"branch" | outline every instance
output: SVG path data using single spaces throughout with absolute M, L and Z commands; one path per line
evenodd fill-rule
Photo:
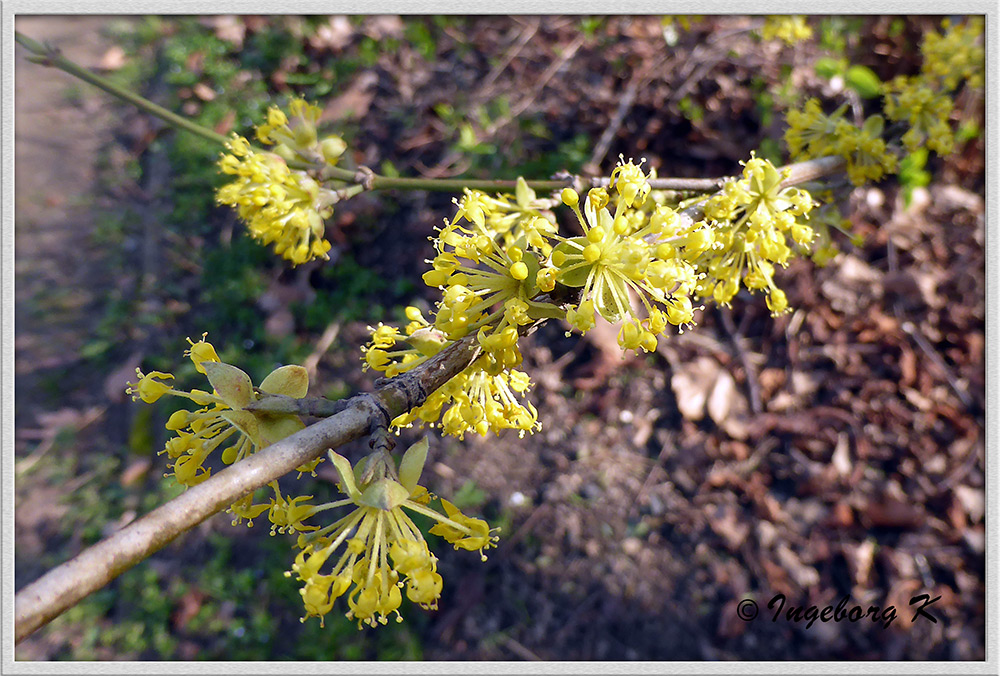
M 467 367 L 480 354 L 475 334 L 470 334 L 413 370 L 391 379 L 377 381 L 375 392 L 359 394 L 345 401 L 327 402 L 311 399 L 300 404 L 282 397 L 268 397 L 257 404 L 260 410 L 330 416 L 218 473 L 47 573 L 15 594 L 15 642 L 20 641 L 87 596 L 166 545 L 178 536 L 244 496 L 319 456 L 324 452 L 370 433 L 374 425 L 388 425 L 391 420 L 423 402 L 428 394 L 436 390 Z M 792 172 L 786 184 L 813 180 L 841 169 L 844 161 L 834 156 L 788 165 Z M 680 218 L 696 220 L 700 217 L 700 206 L 695 205 L 679 213 Z
M 223 145 L 228 141 L 226 137 L 175 113 L 117 85 L 108 80 L 62 56 L 56 48 L 38 42 L 15 30 L 15 40 L 38 57 L 29 59 L 42 65 L 58 68 L 121 99 L 126 101 L 176 127 L 195 134 L 215 143 Z
M 319 456 L 326 451 L 368 434 L 374 425 L 384 424 L 422 402 L 424 398 L 466 368 L 479 353 L 475 336 L 471 334 L 411 371 L 386 381 L 374 392 L 356 395 L 347 401 L 338 413 L 262 450 L 222 471 L 82 552 L 74 558 L 50 571 L 15 594 L 15 642 L 20 641 L 87 596 L 169 543 L 178 536 L 244 496 Z
M 789 177 L 782 182 L 781 187 L 785 188 L 820 179 L 843 170 L 846 165 L 846 160 L 839 156 L 825 156 L 818 158 L 786 165 L 780 169 L 789 171 Z
M 459 178 L 445 179 L 422 177 L 388 177 L 380 175 L 366 167 L 353 171 L 339 167 L 322 167 L 323 172 L 330 178 L 356 183 L 364 186 L 366 190 L 418 190 L 452 192 L 460 192 L 465 188 L 487 192 L 501 192 L 516 190 L 517 180 Z M 606 176 L 584 176 L 562 172 L 550 180 L 526 179 L 527 185 L 534 190 L 545 192 L 571 187 L 582 193 L 591 188 L 610 186 L 610 178 Z M 733 177 L 705 178 L 659 177 L 647 180 L 653 190 L 681 190 L 701 192 L 713 192 L 719 189 L 725 181 Z
M 101 76 L 61 55 L 56 48 L 41 43 L 15 30 L 15 40 L 35 56 L 31 60 L 44 66 L 55 67 L 133 105 L 163 120 L 169 124 L 223 146 L 230 140 L 218 133 L 121 87 Z M 370 170 L 359 176 L 359 172 L 339 167 L 323 166 L 322 170 L 328 178 L 360 184 L 367 190 L 417 190 L 459 192 L 465 188 L 487 191 L 510 191 L 516 188 L 515 180 L 406 178 L 389 177 L 376 174 Z M 573 187 L 582 192 L 591 187 L 608 187 L 608 177 L 585 177 L 566 173 L 555 180 L 527 180 L 528 186 L 535 190 L 550 191 Z M 710 179 L 672 178 L 666 177 L 649 180 L 651 187 L 657 190 L 685 190 L 710 192 L 719 188 L 726 178 Z M 351 186 L 357 193 L 362 190 L 357 186 Z

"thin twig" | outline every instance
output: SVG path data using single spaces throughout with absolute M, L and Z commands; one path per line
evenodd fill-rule
M 368 169 L 360 182 L 358 171 L 329 165 L 317 166 L 296 161 L 295 167 L 321 170 L 325 179 L 348 182 L 349 186 L 340 186 L 344 199 L 364 190 L 417 190 L 459 192 L 465 188 L 487 191 L 508 191 L 516 189 L 516 180 L 502 180 L 406 178 L 380 176 Z M 58 68 L 121 99 L 126 101 L 174 126 L 221 145 L 229 142 L 226 137 L 164 108 L 119 86 L 62 56 L 56 49 L 42 44 L 16 31 L 17 42 L 40 58 L 36 59 L 41 64 Z M 697 192 L 711 192 L 717 190 L 729 177 L 701 178 L 664 177 L 649 180 L 653 190 L 685 190 Z M 568 187 L 584 190 L 593 187 L 607 187 L 610 178 L 576 176 L 566 173 L 557 180 L 526 180 L 533 190 L 553 191 Z M 813 172 L 804 179 L 793 174 L 782 186 L 788 186 L 838 172 L 845 165 L 842 158 L 826 157 L 790 166 Z M 560 57 L 544 73 L 537 88 L 539 92 L 582 44 L 581 38 L 569 45 Z M 492 133 L 518 116 L 534 98 L 534 94 L 521 101 L 512 113 L 490 127 L 487 133 Z
M 326 328 L 317 342 L 313 352 L 304 360 L 303 365 L 307 372 L 310 381 L 314 380 L 319 361 L 322 357 L 329 349 L 338 335 L 340 330 L 341 325 L 337 322 L 331 322 Z
M 74 76 L 136 106 L 176 127 L 183 129 L 218 144 L 223 145 L 228 141 L 226 137 L 160 106 L 119 86 L 64 57 L 54 48 L 36 41 L 15 30 L 15 40 L 40 58 L 34 60 L 42 65 L 58 68 Z
M 759 375 L 742 343 L 743 339 L 741 333 L 734 325 L 729 308 L 717 307 L 718 313 L 725 331 L 729 334 L 731 341 L 744 369 L 749 396 L 751 409 L 754 414 L 759 415 L 762 411 L 762 404 L 759 385 Z
M 596 144 L 591 156 L 589 166 L 598 167 L 606 155 L 614 138 L 637 97 L 639 89 L 647 84 L 653 75 L 671 57 L 669 52 L 655 61 L 650 63 L 632 78 L 621 99 L 615 113 Z
M 930 343 L 924 336 L 915 323 L 905 319 L 897 298 L 892 300 L 892 312 L 900 323 L 900 327 L 935 365 L 948 382 L 951 388 L 964 406 L 969 407 L 973 406 L 973 400 L 966 390 L 961 387 L 951 370 Z M 890 237 L 887 246 L 888 260 L 890 272 L 894 274 L 898 273 L 898 260 L 896 250 Z
M 531 93 L 521 99 L 507 114 L 491 123 L 481 134 L 476 136 L 476 141 L 481 142 L 491 138 L 501 129 L 520 116 L 531 105 L 554 76 L 575 54 L 584 41 L 584 36 L 578 36 L 543 73 Z M 446 168 L 454 165 L 463 156 L 460 152 L 453 150 L 440 161 L 430 172 L 441 172 Z
M 490 72 L 485 79 L 480 87 L 481 92 L 487 90 L 528 43 L 538 30 L 540 25 L 540 20 L 536 17 L 531 23 L 521 29 L 520 34 L 515 44 L 507 51 L 505 55 Z

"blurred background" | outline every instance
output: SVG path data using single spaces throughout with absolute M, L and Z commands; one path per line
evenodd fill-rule
M 425 478 L 428 488 L 503 528 L 501 544 L 484 565 L 476 555 L 437 546 L 445 588 L 436 613 L 404 605 L 404 623 L 360 632 L 338 606 L 325 620 L 304 622 L 298 586 L 282 574 L 292 564 L 292 541 L 217 514 L 17 646 L 17 660 L 475 660 L 984 659 L 984 154 L 982 98 L 967 96 L 956 104 L 954 124 L 965 129 L 952 156 L 929 159 L 928 176 L 853 190 L 845 213 L 863 244 L 840 241 L 843 253 L 823 269 L 799 260 L 778 275 L 795 312 L 772 319 L 762 297 L 740 294 L 729 308 L 702 311 L 697 328 L 661 342 L 655 354 L 622 357 L 610 326 L 567 338 L 565 325 L 547 324 L 525 342 L 524 355 L 543 429 L 534 436 L 433 438 Z M 402 321 L 407 303 L 433 308 L 434 292 L 421 283 L 433 228 L 455 212 L 448 193 L 368 193 L 338 206 L 327 228 L 332 258 L 292 268 L 249 239 L 231 211 L 214 206 L 218 148 L 166 125 L 57 70 L 36 65 L 16 46 L 16 293 L 15 588 L 19 588 L 180 491 L 162 478 L 168 402 L 133 404 L 123 393 L 137 366 L 174 372 L 183 386 L 201 385 L 181 352 L 202 333 L 257 382 L 276 365 L 299 362 L 311 371 L 310 394 L 338 398 L 372 386 L 359 361 L 367 324 Z M 920 71 L 919 41 L 942 17 L 809 17 L 814 39 L 792 47 L 757 36 L 761 17 L 348 17 L 209 16 L 189 17 L 18 16 L 16 29 L 133 90 L 222 133 L 250 134 L 269 106 L 299 94 L 323 107 L 323 121 L 348 141 L 352 160 L 388 175 L 546 178 L 558 170 L 608 175 L 620 154 L 645 160 L 663 176 L 712 177 L 735 174 L 751 151 L 782 163 L 783 113 L 812 95 L 872 109 L 816 60 L 863 64 L 884 80 Z M 895 605 L 900 617 L 888 629 L 871 623 L 774 623 L 766 602 L 780 592 L 790 605 Z M 942 596 L 932 609 L 939 622 L 911 621 L 911 596 Z M 309 489 L 320 500 L 334 495 L 334 474 L 325 462 Z M 762 615 L 746 623 L 735 612 L 741 599 L 755 599 Z M 402 445 L 419 438 L 420 430 L 405 430 Z M 340 451 L 357 460 L 361 442 Z

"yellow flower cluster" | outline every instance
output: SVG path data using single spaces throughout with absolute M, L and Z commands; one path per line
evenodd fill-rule
M 726 183 L 722 191 L 708 199 L 704 209 L 705 217 L 715 222 L 713 230 L 715 245 L 705 250 L 697 262 L 698 268 L 706 273 L 695 287 L 700 298 L 710 297 L 720 304 L 727 305 L 743 285 L 752 291 L 761 290 L 767 294 L 767 304 L 775 316 L 788 310 L 786 295 L 773 280 L 775 265 L 785 266 L 794 253 L 790 243 L 808 251 L 814 238 L 814 230 L 805 222 L 814 205 L 812 197 L 804 190 L 792 187 L 783 188 L 782 183 L 788 173 L 778 171 L 769 161 L 752 156 L 745 164 L 741 178 Z
M 459 221 L 463 218 L 475 224 L 481 230 L 495 236 L 499 235 L 504 246 L 510 246 L 522 238 L 544 255 L 548 255 L 550 248 L 546 240 L 557 232 L 556 218 L 551 210 L 558 202 L 552 199 L 538 197 L 523 178 L 518 177 L 514 196 L 502 194 L 491 197 L 481 191 L 466 189 L 454 221 Z
M 485 521 L 468 517 L 447 500 L 436 498 L 417 483 L 426 459 L 428 444 L 426 438 L 406 450 L 398 466 L 379 450 L 356 468 L 336 453 L 330 453 L 346 498 L 323 504 L 311 504 L 312 495 L 283 495 L 277 481 L 267 484 L 274 494 L 268 503 L 254 504 L 252 493 L 230 505 L 234 526 L 246 519 L 249 525 L 266 511 L 272 533 L 298 534 L 299 552 L 291 569 L 303 583 L 301 592 L 307 616 L 325 616 L 339 597 L 347 594 L 348 617 L 358 620 L 360 626 L 386 624 L 391 613 L 398 613 L 404 586 L 409 600 L 425 608 L 435 608 L 443 585 L 436 558 L 430 551 L 425 538 L 407 513 L 421 514 L 436 522 L 430 531 L 459 549 L 483 552 L 495 546 L 498 538 Z M 126 392 L 147 403 L 154 403 L 166 395 L 184 397 L 201 407 L 195 411 L 180 410 L 171 415 L 166 428 L 177 433 L 164 450 L 173 461 L 173 474 L 184 486 L 193 486 L 209 478 L 211 469 L 203 465 L 213 451 L 229 442 L 220 459 L 226 464 L 233 463 L 305 427 L 296 415 L 248 410 L 249 404 L 267 394 L 302 399 L 308 388 L 308 373 L 300 366 L 286 366 L 276 369 L 255 389 L 245 372 L 220 360 L 214 346 L 203 337 L 186 351 L 198 371 L 208 376 L 213 391 L 181 391 L 170 386 L 174 376 L 166 372 L 137 373 L 139 381 L 129 384 Z M 334 523 L 323 527 L 306 522 L 323 512 L 350 506 L 354 509 Z M 512 371 L 500 379 L 521 392 L 527 386 L 527 377 Z M 319 571 L 342 545 L 345 550 L 328 575 Z M 322 457 L 296 469 L 311 473 Z M 490 378 L 480 369 L 469 378 Z M 381 325 L 375 333 L 390 334 Z M 431 507 L 432 500 L 439 500 L 440 508 Z
M 440 499 L 444 514 L 430 507 L 433 496 L 417 484 L 426 459 L 428 445 L 426 439 L 410 447 L 403 455 L 398 469 L 384 462 L 373 472 L 357 472 L 346 458 L 331 452 L 330 457 L 340 478 L 340 488 L 347 498 L 309 509 L 309 516 L 330 509 L 353 507 L 351 511 L 330 525 L 299 535 L 299 552 L 288 576 L 295 574 L 303 584 L 301 591 L 307 617 L 324 618 L 339 597 L 347 595 L 347 617 L 358 621 L 358 627 L 385 625 L 394 612 L 397 622 L 403 621 L 398 611 L 402 601 L 402 587 L 410 601 L 428 609 L 436 608 L 443 581 L 437 570 L 437 559 L 430 551 L 424 536 L 408 514 L 414 512 L 437 522 L 430 530 L 458 548 L 481 552 L 495 546 L 497 538 L 484 520 L 467 517 L 450 502 Z M 336 561 L 326 574 L 320 572 L 330 560 Z M 339 558 L 331 559 L 342 548 Z
M 392 424 L 398 427 L 406 427 L 416 423 L 423 425 L 439 425 L 442 433 L 462 439 L 466 432 L 475 432 L 485 437 L 489 431 L 496 434 L 506 429 L 516 429 L 522 437 L 526 433 L 532 433 L 541 427 L 535 407 L 528 401 L 521 402 L 531 384 L 527 373 L 512 369 L 490 374 L 486 369 L 485 357 L 480 357 L 462 372 L 430 395 L 422 405 L 396 418 Z
M 925 145 L 930 149 L 942 155 L 949 153 L 954 146 L 954 135 L 949 124 L 949 119 L 953 106 L 952 98 L 946 94 L 939 93 L 925 83 L 924 79 L 899 76 L 886 84 L 884 97 L 886 118 L 895 121 L 905 121 L 910 127 L 901 140 L 908 151 L 913 152 Z
M 798 42 L 810 39 L 813 35 L 812 30 L 805 20 L 805 16 L 797 15 L 776 15 L 768 16 L 760 30 L 761 37 L 765 40 L 779 39 L 792 46 Z
M 438 253 L 431 262 L 433 269 L 423 275 L 426 284 L 442 289 L 442 299 L 438 305 L 434 325 L 450 339 L 457 339 L 478 330 L 480 344 L 491 357 L 493 372 L 517 366 L 522 358 L 516 350 L 517 328 L 532 321 L 527 312 L 529 300 L 537 290 L 536 279 L 540 266 L 539 257 L 523 237 L 506 247 L 500 237 L 475 221 L 464 227 L 457 217 L 440 230 L 435 241 Z
M 320 109 L 296 98 L 289 107 L 294 119 L 291 123 L 285 113 L 273 106 L 268 112 L 268 122 L 256 128 L 258 141 L 275 147 L 269 152 L 258 151 L 243 137 L 236 135 L 227 144 L 228 153 L 224 153 L 218 162 L 221 172 L 235 178 L 217 191 L 217 202 L 234 207 L 254 238 L 266 244 L 274 244 L 275 252 L 296 265 L 318 257 L 327 259 L 331 244 L 324 239 L 324 221 L 332 216 L 333 206 L 339 199 L 338 193 L 324 186 L 304 170 L 290 168 L 289 162 L 299 162 L 315 166 L 334 165 L 347 147 L 341 138 L 333 136 L 318 140 L 316 127 Z
M 984 86 L 985 64 L 985 51 L 982 41 L 984 22 L 983 17 L 971 17 L 961 24 L 953 25 L 950 19 L 944 19 L 941 24 L 944 34 L 931 31 L 925 35 L 921 45 L 921 51 L 924 59 L 921 72 L 941 85 L 945 91 L 955 90 L 964 81 L 968 86 L 979 89 Z
M 682 232 L 678 215 L 669 207 L 659 206 L 649 213 L 635 207 L 643 203 L 651 190 L 646 177 L 636 164 L 623 162 L 612 175 L 611 185 L 617 193 L 614 215 L 609 209 L 610 195 L 604 188 L 590 189 L 581 212 L 578 195 L 572 190 L 564 190 L 563 201 L 573 209 L 584 232 L 584 236 L 569 238 L 561 237 L 550 258 L 556 281 L 566 286 L 581 288 L 579 303 L 567 312 L 567 321 L 583 333 L 595 325 L 595 312 L 611 323 L 621 323 L 617 341 L 623 350 L 652 351 L 657 347 L 657 335 L 664 333 L 668 325 L 682 327 L 694 323 L 691 298 L 697 279 L 696 271 L 690 262 L 678 255 L 678 250 L 712 245 L 707 228 L 695 227 Z M 631 302 L 632 292 L 638 297 L 644 311 L 641 315 Z
M 521 435 L 540 428 L 536 410 L 530 402 L 520 403 L 530 386 L 528 374 L 509 368 L 491 374 L 494 363 L 487 352 L 455 377 L 429 395 L 423 404 L 399 416 L 391 422 L 395 428 L 408 427 L 415 423 L 432 426 L 440 423 L 442 433 L 462 438 L 466 432 L 472 431 L 484 436 L 491 431 L 495 434 L 507 429 L 518 429 Z M 364 355 L 364 368 L 373 368 L 391 377 L 412 369 L 443 349 L 449 342 L 441 331 L 428 324 L 417 308 L 409 307 L 406 312 L 411 321 L 403 335 L 396 328 L 379 323 L 378 327 L 369 327 L 372 337 L 368 345 L 362 348 Z M 412 347 L 399 347 L 398 341 L 404 341 Z
M 891 153 L 881 135 L 884 123 L 881 117 L 876 115 L 868 118 L 861 128 L 842 118 L 848 106 L 843 105 L 830 115 L 823 113 L 818 99 L 809 99 L 802 110 L 790 110 L 786 117 L 788 128 L 785 134 L 785 140 L 794 159 L 808 159 L 831 155 L 846 158 L 848 178 L 856 185 L 879 180 L 886 174 L 896 171 L 898 164 L 896 156 Z
M 464 371 L 429 396 L 422 405 L 394 419 L 393 426 L 429 425 L 462 439 L 467 431 L 484 435 L 510 429 L 531 433 L 540 427 L 536 409 L 523 398 L 531 383 L 526 374 L 515 369 L 522 362 L 518 342 L 523 327 L 541 318 L 561 318 L 583 333 L 595 326 L 598 315 L 619 326 L 618 341 L 623 350 L 652 351 L 671 325 L 682 329 L 694 324 L 695 299 L 704 298 L 727 304 L 742 286 L 767 293 L 767 304 L 776 315 L 787 310 L 787 300 L 772 278 L 776 264 L 784 266 L 796 250 L 808 253 L 816 233 L 805 223 L 814 201 L 805 190 L 781 187 L 785 177 L 766 161 L 751 156 L 740 179 L 729 182 L 720 193 L 704 202 L 705 219 L 696 221 L 663 204 L 643 208 L 652 188 L 640 165 L 622 160 L 610 177 L 607 188 L 591 188 L 583 202 L 576 190 L 565 188 L 560 198 L 577 216 L 583 235 L 569 238 L 544 228 L 526 229 L 523 223 L 548 219 L 538 215 L 510 220 L 510 227 L 496 225 L 511 215 L 513 203 L 529 209 L 539 201 L 522 186 L 521 196 L 489 198 L 470 190 L 459 204 L 456 217 L 441 227 L 435 240 L 436 254 L 423 280 L 443 293 L 431 322 L 414 306 L 406 309 L 409 322 L 404 331 L 384 324 L 369 328 L 372 339 L 362 348 L 364 365 L 393 377 L 420 365 L 462 337 L 475 334 L 483 353 Z
M 418 308 L 410 306 L 406 308 L 407 317 L 412 321 L 407 325 L 405 336 L 395 327 L 379 323 L 377 327 L 367 327 L 372 336 L 368 345 L 362 347 L 363 357 L 363 370 L 371 368 L 385 373 L 386 377 L 392 377 L 414 368 L 439 352 L 449 341 L 442 332 L 429 325 Z M 397 347 L 399 340 L 408 343 L 411 347 Z
M 197 342 L 189 341 L 191 347 L 185 353 L 193 362 L 197 371 L 206 375 L 212 388 L 212 392 L 195 389 L 188 391 L 176 389 L 166 382 L 175 378 L 172 374 L 155 371 L 145 375 L 137 369 L 137 383 L 129 383 L 126 393 L 147 403 L 154 403 L 166 394 L 187 399 L 199 407 L 195 410 L 178 410 L 169 417 L 165 428 L 177 435 L 168 441 L 161 453 L 166 453 L 172 462 L 169 466 L 175 479 L 184 486 L 194 486 L 209 478 L 211 471 L 205 464 L 211 454 L 220 447 L 229 444 L 221 454 L 221 461 L 228 466 L 267 446 L 303 429 L 304 425 L 294 414 L 259 414 L 245 409 L 264 394 L 275 394 L 298 398 L 304 397 L 308 388 L 308 375 L 304 368 L 294 365 L 283 366 L 273 371 L 255 389 L 247 373 L 234 366 L 221 362 L 213 345 L 203 338 Z M 238 522 L 245 518 L 252 524 L 252 519 L 268 509 L 269 505 L 253 505 L 249 495 L 232 505 L 230 509 Z M 299 472 L 312 472 L 317 462 L 299 468 Z

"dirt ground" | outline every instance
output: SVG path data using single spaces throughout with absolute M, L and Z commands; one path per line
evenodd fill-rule
M 799 260 L 781 274 L 794 313 L 773 319 L 760 297 L 738 297 L 730 309 L 705 311 L 696 329 L 662 342 L 651 356 L 622 358 L 610 326 L 567 338 L 564 326 L 548 324 L 531 337 L 523 351 L 543 429 L 534 436 L 434 441 L 428 466 L 434 491 L 447 497 L 472 479 L 491 510 L 511 516 L 500 547 L 486 562 L 442 551 L 443 596 L 421 639 L 427 660 L 982 660 L 985 655 L 985 219 L 982 139 L 946 163 L 906 208 L 895 185 L 857 189 L 852 196 L 854 230 L 866 238 L 823 269 Z M 16 50 L 16 456 L 19 463 L 39 462 L 57 427 L 111 427 L 116 403 L 103 375 L 80 372 L 79 348 L 95 316 L 89 313 L 108 274 L 88 234 L 96 158 L 117 130 L 105 98 L 60 72 L 33 66 Z M 579 121 L 596 139 L 615 117 L 631 81 L 609 75 L 599 65 L 618 57 L 636 72 L 659 27 L 637 19 L 621 28 L 639 47 L 614 46 L 604 52 L 576 45 L 573 28 L 555 22 L 510 24 L 495 50 L 510 53 L 530 33 L 490 91 L 480 90 L 483 68 L 425 73 L 402 53 L 389 68 L 371 69 L 380 95 L 368 112 L 372 156 L 395 130 L 379 123 L 382 101 L 408 100 L 417 109 L 425 92 L 470 91 L 470 97 L 533 91 L 532 105 L 558 130 Z M 662 75 L 642 87 L 613 138 L 590 162 L 605 168 L 618 153 L 645 152 L 670 175 L 725 175 L 767 131 L 748 118 L 754 103 L 737 87 L 754 68 L 773 71 L 781 59 L 763 45 L 706 84 L 692 58 L 663 64 Z M 388 275 L 420 274 L 411 251 L 424 246 L 437 202 L 414 196 L 392 239 L 351 230 L 352 214 L 373 210 L 371 201 L 339 211 L 344 247 L 356 247 L 358 261 Z M 50 39 L 81 64 L 94 66 L 112 47 L 99 39 L 100 17 L 20 18 L 16 27 L 37 39 Z M 17 588 L 38 574 L 29 560 L 45 550 L 45 531 L 60 517 L 53 485 L 47 492 L 17 494 Z M 775 612 L 781 594 L 788 606 L 894 606 L 899 617 L 887 626 L 870 621 L 797 622 Z M 461 171 L 428 124 L 396 143 L 398 165 Z M 372 384 L 357 368 L 356 347 L 325 354 L 317 364 L 316 388 L 339 380 L 359 390 Z M 683 88 L 736 111 L 706 105 L 706 124 L 665 123 L 654 112 Z M 60 647 L 35 636 L 19 646 L 19 660 L 58 658 Z M 536 53 L 564 55 L 575 78 L 551 78 Z M 347 322 L 337 340 L 355 347 L 366 337 L 365 322 Z M 930 608 L 938 622 L 913 617 L 914 597 L 940 597 Z M 726 120 L 726 133 L 709 135 L 714 117 Z M 793 63 L 808 63 L 812 55 L 795 51 Z M 760 614 L 748 620 L 749 599 Z
M 25 50 L 15 49 L 15 320 L 16 324 L 15 359 L 18 427 L 30 424 L 29 413 L 39 405 L 39 383 L 49 374 L 60 375 L 78 363 L 80 345 L 88 333 L 88 323 L 97 318 L 87 312 L 96 303 L 95 292 L 108 277 L 102 275 L 101 252 L 91 243 L 96 171 L 99 155 L 113 137 L 115 121 L 107 97 L 88 85 L 75 82 L 64 73 L 27 62 Z M 105 16 L 56 17 L 19 17 L 15 20 L 15 28 L 39 40 L 55 43 L 67 56 L 88 67 L 96 67 L 111 45 L 103 41 L 98 30 L 109 22 Z

